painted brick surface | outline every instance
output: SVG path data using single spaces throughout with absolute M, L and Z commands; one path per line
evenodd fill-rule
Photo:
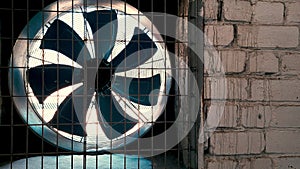
M 264 140 L 264 136 L 262 132 L 223 132 L 216 132 L 218 133 L 214 133 L 211 139 L 211 143 L 210 152 L 211 154 L 222 155 L 226 155 L 245 154 L 258 154 L 262 152 L 264 148 L 265 144 Z
M 246 89 L 247 89 L 247 80 L 242 78 L 227 78 L 225 79 L 224 77 L 220 78 L 210 77 L 206 77 L 204 81 L 205 85 L 204 98 L 221 99 L 246 99 L 248 96 Z
M 276 101 L 295 101 L 299 102 L 300 100 L 300 80 L 271 80 L 270 83 L 270 99 Z M 266 89 L 264 90 L 268 92 L 268 89 Z
M 269 125 L 271 116 L 271 107 L 269 106 L 258 105 L 256 106 L 246 106 L 242 107 L 241 116 L 241 122 L 242 126 L 250 128 L 263 128 Z
M 275 54 L 272 52 L 252 52 L 250 56 L 250 72 L 278 72 L 279 70 L 279 61 Z
M 261 2 L 257 2 L 254 8 L 254 12 L 253 21 L 257 23 L 266 24 L 271 24 L 282 23 L 284 19 L 284 4 L 282 3 L 277 3 Z
M 299 168 L 300 164 L 300 157 L 283 157 L 285 158 L 280 158 L 275 160 L 275 168 L 282 169 L 286 169 L 284 168 L 291 169 L 295 169 Z
M 239 115 L 239 111 L 238 106 L 234 105 L 225 105 L 224 107 L 221 105 L 225 103 L 215 103 L 213 104 L 208 106 L 208 114 L 213 113 L 217 115 L 217 117 L 220 117 L 220 121 L 219 122 L 218 127 L 237 127 L 238 123 Z M 216 119 L 212 119 L 207 121 L 208 122 L 208 126 L 209 128 L 213 126 Z M 223 108 L 225 109 L 220 109 Z
M 293 131 L 295 130 L 288 131 L 282 130 L 284 131 L 278 130 L 271 130 L 266 132 L 266 152 L 271 153 L 299 153 L 300 151 L 300 131 Z
M 271 113 L 270 126 L 273 127 L 300 127 L 300 107 L 298 106 L 280 106 L 276 107 L 273 107 Z
M 206 17 L 204 30 L 219 54 L 220 60 L 210 57 L 204 61 L 205 70 L 204 93 L 204 100 L 207 107 L 205 113 L 220 113 L 221 108 L 210 109 L 209 105 L 214 101 L 226 102 L 219 126 L 207 142 L 208 150 L 204 155 L 205 161 L 205 168 L 230 169 L 234 168 L 249 169 L 275 169 L 300 168 L 300 69 L 300 47 L 299 43 L 300 15 L 300 0 L 220 0 L 216 1 L 204 0 L 203 4 L 208 3 L 209 11 L 205 12 Z M 225 73 L 226 85 L 220 79 L 221 65 Z M 226 95 L 221 91 L 226 88 Z
M 286 4 L 287 12 L 287 22 L 292 23 L 299 23 L 300 21 L 300 10 L 299 12 L 300 6 L 300 2 L 298 1 L 292 1 L 296 3 L 288 3 Z
M 299 31 L 298 27 L 292 26 L 244 26 L 244 25 L 238 27 L 238 45 L 244 47 L 260 47 L 265 48 L 270 47 L 293 48 L 297 47 L 299 43 Z
M 247 59 L 246 57 L 246 53 L 245 51 L 237 50 L 232 50 L 234 51 L 228 50 L 224 50 L 226 51 L 221 51 L 217 52 L 216 50 L 216 54 L 218 58 L 219 59 L 214 59 L 211 55 L 206 52 L 205 53 L 205 59 L 209 60 L 211 60 L 204 63 L 205 65 L 205 73 L 212 74 L 215 72 L 223 72 L 223 74 L 228 73 L 239 73 L 245 71 L 245 67 Z
M 290 72 L 299 73 L 300 71 L 300 53 L 296 54 L 287 54 L 282 57 L 282 69 L 285 73 L 286 72 L 292 73 Z
M 224 16 L 226 20 L 239 21 L 245 21 L 249 22 L 251 21 L 252 9 L 251 3 L 249 1 L 233 0 L 224 0 L 224 9 L 223 7 L 224 12 Z
M 208 39 L 213 45 L 217 45 L 224 46 L 228 45 L 233 41 L 234 35 L 234 30 L 232 25 L 210 25 L 205 27 L 205 33 Z
M 209 0 L 211 1 L 206 1 L 208 2 L 204 3 L 204 7 L 205 19 L 214 19 L 216 20 L 218 16 L 218 11 L 214 9 L 217 9 L 219 5 L 218 0 Z

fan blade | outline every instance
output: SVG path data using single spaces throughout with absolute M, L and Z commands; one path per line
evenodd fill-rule
M 105 94 L 99 94 L 98 97 L 98 103 L 100 108 L 101 114 L 99 114 L 98 118 L 100 122 L 102 128 L 108 138 L 112 139 L 122 135 L 123 134 L 132 128 L 137 124 L 136 120 L 133 119 L 128 116 L 126 116 L 126 112 L 122 109 L 111 93 L 109 89 L 105 91 Z M 115 130 L 116 131 L 112 131 L 111 132 L 110 127 Z M 105 124 L 109 124 L 109 126 L 105 126 Z M 120 114 L 124 112 L 124 115 Z
M 66 87 L 73 84 L 72 83 L 73 67 L 64 65 L 48 64 L 50 65 L 43 65 L 32 68 L 27 70 L 27 78 L 35 96 L 36 96 L 40 103 L 42 103 L 46 98 L 48 96 L 52 93 L 64 87 Z
M 96 57 L 105 59 L 106 61 L 109 56 L 111 52 L 114 45 L 116 39 L 118 23 L 117 22 L 117 14 L 115 10 L 102 10 L 98 11 L 94 11 L 89 13 L 86 13 L 86 18 L 92 30 L 93 34 L 94 44 L 95 42 Z M 101 28 L 101 31 L 97 31 L 100 30 Z
M 130 41 L 127 45 L 126 48 L 121 51 L 111 62 L 112 67 L 122 67 L 116 70 L 116 72 L 129 70 L 135 68 L 140 65 L 144 63 L 152 57 L 157 50 L 157 48 L 155 44 L 148 36 L 148 35 L 138 28 L 135 28 L 134 33 L 134 35 Z M 144 49 L 152 49 L 150 50 L 142 50 Z
M 84 123 L 83 122 L 78 120 L 79 119 L 81 119 L 81 117 L 78 118 L 76 113 L 75 110 L 73 102 L 72 94 L 65 99 L 59 107 L 54 116 L 53 115 L 53 119 L 49 121 L 49 123 L 52 127 L 57 128 L 57 129 L 68 133 L 84 137 L 85 135 L 86 137 L 86 133 L 85 131 L 80 123 Z M 80 88 L 76 90 L 82 90 L 82 87 L 80 87 Z
M 71 59 L 75 61 L 76 61 L 79 55 L 83 48 L 85 49 L 85 54 L 89 54 L 84 44 L 84 42 L 78 34 L 68 25 L 62 21 L 57 19 L 51 25 L 44 36 L 40 47 L 42 49 L 51 49 L 59 52 L 65 55 Z
M 119 76 L 115 76 L 115 78 L 112 84 L 112 90 L 118 93 L 122 96 L 136 103 L 148 106 L 156 105 L 158 100 L 158 96 L 161 82 L 160 78 L 160 74 L 155 75 L 155 76 L 147 78 L 134 78 Z

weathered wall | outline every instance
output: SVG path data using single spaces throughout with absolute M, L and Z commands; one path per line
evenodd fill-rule
M 228 168 L 260 169 L 277 168 L 300 168 L 300 47 L 299 42 L 300 36 L 299 32 L 300 24 L 300 0 L 204 0 L 203 14 L 204 18 L 204 31 L 219 53 L 226 74 L 228 94 L 226 98 L 211 98 L 209 95 L 212 82 L 208 75 L 206 67 L 204 96 L 207 113 L 211 113 L 209 103 L 211 99 L 217 99 L 226 102 L 224 114 L 217 130 L 208 141 L 206 153 L 204 157 L 205 167 L 209 169 Z

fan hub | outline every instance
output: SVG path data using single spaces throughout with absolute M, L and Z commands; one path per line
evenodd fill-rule
M 110 63 L 103 59 L 101 61 L 96 59 L 92 59 L 88 61 L 87 60 L 85 71 L 86 69 L 86 74 L 82 73 L 83 77 L 81 78 L 85 79 L 88 88 L 95 88 L 96 91 L 101 92 L 105 90 L 110 87 L 112 77 L 113 77 L 114 72 L 112 68 Z M 95 77 L 96 75 L 96 79 Z
M 106 90 L 109 86 L 110 88 L 110 83 L 113 76 L 113 71 L 111 67 L 110 63 L 103 59 L 100 64 L 98 68 L 95 83 L 95 87 L 98 92 L 99 92 Z

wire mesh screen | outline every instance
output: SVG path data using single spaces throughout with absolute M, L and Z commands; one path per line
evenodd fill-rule
M 110 0 L 27 0 L 21 1 L 11 0 L 0 5 L 1 63 L 0 126 L 1 136 L 0 159 L 0 168 L 156 168 L 197 168 L 197 135 L 199 124 L 198 110 L 191 109 L 188 105 L 188 98 L 196 98 L 197 106 L 201 100 L 201 87 L 195 89 L 187 79 L 191 76 L 202 77 L 202 71 L 194 71 L 202 64 L 189 59 L 188 49 L 189 38 L 175 39 L 179 33 L 185 36 L 185 29 L 178 28 L 184 20 L 190 20 L 189 15 L 181 13 L 188 3 L 170 0 L 149 0 L 145 1 L 135 0 L 122 1 Z M 193 72 L 189 68 L 189 62 L 193 62 Z M 186 66 L 182 66 L 181 60 L 186 60 Z M 183 108 L 189 108 L 184 113 L 180 113 Z M 183 21 L 179 23 L 176 17 L 180 17 Z M 187 54 L 182 54 L 183 49 Z

